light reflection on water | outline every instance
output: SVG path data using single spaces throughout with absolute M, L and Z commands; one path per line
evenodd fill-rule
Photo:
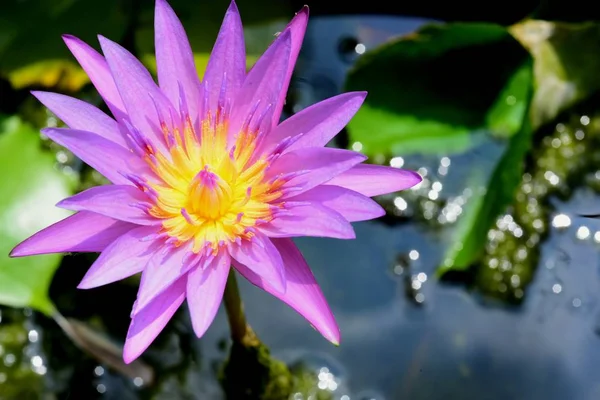
M 551 216 L 550 238 L 544 243 L 536 276 L 521 307 L 511 310 L 482 304 L 462 287 L 441 285 L 434 276 L 435 267 L 440 264 L 443 251 L 452 239 L 445 229 L 441 235 L 416 223 L 388 227 L 380 222 L 355 223 L 357 239 L 353 241 L 304 238 L 296 240 L 329 300 L 342 331 L 341 347 L 331 346 L 299 316 L 285 305 L 246 283 L 241 285 L 248 317 L 260 337 L 283 359 L 319 359 L 314 368 L 338 369 L 328 380 L 334 382 L 337 399 L 434 399 L 447 398 L 500 399 L 600 399 L 600 337 L 600 315 L 597 305 L 600 281 L 597 267 L 600 236 L 600 222 L 576 217 L 577 210 L 592 208 L 600 199 L 590 191 L 581 189 L 568 203 L 556 203 L 556 212 Z M 473 190 L 479 190 L 501 153 L 502 145 L 489 141 L 464 155 L 431 159 L 397 157 L 390 160 L 393 166 L 407 168 L 424 167 L 425 180 L 420 188 L 389 198 L 394 214 L 405 215 L 413 208 L 416 198 L 424 200 L 420 211 L 443 225 L 455 222 Z M 314 19 L 308 29 L 306 57 L 301 61 L 300 107 L 337 93 L 348 65 L 348 55 L 334 60 L 330 49 L 339 37 L 352 37 L 356 31 L 364 34 L 355 41 L 368 49 L 391 34 L 417 27 L 417 20 L 404 25 L 395 20 L 344 18 Z M 225 316 L 221 311 L 202 345 L 208 359 L 223 357 L 212 350 L 214 343 L 228 334 Z M 498 218 L 498 231 L 519 229 L 509 214 Z M 545 177 L 552 186 L 561 182 L 550 170 Z M 440 197 L 448 200 L 441 209 L 436 202 Z M 520 286 L 515 274 L 509 283 Z M 329 85 L 314 85 L 328 79 Z M 482 176 L 473 174 L 473 164 Z

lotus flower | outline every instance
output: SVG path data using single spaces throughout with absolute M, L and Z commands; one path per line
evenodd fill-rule
M 103 56 L 72 35 L 63 38 L 112 112 L 114 119 L 88 103 L 56 93 L 36 92 L 32 93 L 70 128 L 46 128 L 43 133 L 104 175 L 112 184 L 91 188 L 60 202 L 57 206 L 77 212 L 23 241 L 11 252 L 12 257 L 61 252 L 101 252 L 78 287 L 86 290 L 114 282 L 141 272 L 141 280 L 123 353 L 126 363 L 138 358 L 155 338 L 186 299 L 195 333 L 200 338 L 212 322 L 220 304 L 231 266 L 255 285 L 276 296 L 304 316 L 325 338 L 336 344 L 340 341 L 339 329 L 323 294 L 291 237 L 312 236 L 351 239 L 356 237 L 350 222 L 382 217 L 384 210 L 368 197 L 409 188 L 422 180 L 416 173 L 388 167 L 361 164 L 367 157 L 354 151 L 325 147 L 359 109 L 367 93 L 361 92 L 346 93 L 310 106 L 279 124 L 285 96 L 307 25 L 308 8 L 303 8 L 279 35 L 247 74 L 242 22 L 234 2 L 227 11 L 202 81 L 198 77 L 190 45 L 180 21 L 165 0 L 155 1 L 155 41 L 158 83 L 132 54 L 116 43 L 99 35 Z

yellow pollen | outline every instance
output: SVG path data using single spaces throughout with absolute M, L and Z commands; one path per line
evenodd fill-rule
M 215 126 L 209 115 L 201 124 L 199 136 L 188 119 L 184 129 L 171 131 L 165 126 L 161 126 L 169 148 L 169 154 L 148 153 L 146 160 L 156 177 L 149 184 L 154 191 L 156 201 L 150 211 L 151 215 L 162 220 L 162 230 L 170 237 L 175 239 L 176 246 L 191 241 L 196 253 L 208 246 L 216 253 L 220 245 L 242 238 L 250 238 L 253 234 L 252 227 L 272 219 L 271 204 L 281 196 L 281 182 L 270 183 L 265 180 L 265 173 L 268 163 L 264 158 L 253 158 L 256 147 L 256 132 L 239 132 L 234 146 L 230 149 L 227 144 L 228 124 L 224 122 Z

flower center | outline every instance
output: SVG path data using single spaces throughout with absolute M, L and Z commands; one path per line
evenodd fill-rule
M 233 194 L 231 186 L 217 175 L 210 171 L 207 164 L 194 178 L 189 186 L 188 204 L 185 210 L 198 219 L 211 220 L 217 220 L 229 211 L 232 201 Z
M 145 189 L 154 201 L 147 212 L 162 221 L 162 234 L 168 237 L 167 241 L 177 246 L 192 240 L 192 251 L 196 253 L 208 248 L 215 252 L 225 243 L 252 237 L 255 226 L 270 221 L 273 217 L 274 202 L 282 195 L 280 189 L 282 182 L 265 180 L 265 172 L 269 164 L 265 158 L 255 157 L 257 133 L 246 130 L 239 133 L 234 146 L 227 146 L 227 122 L 216 123 L 209 118 L 201 124 L 199 134 L 188 119 L 183 130 L 166 128 L 166 124 L 161 124 L 168 148 L 168 155 L 150 147 L 144 157 L 155 175 L 148 182 Z

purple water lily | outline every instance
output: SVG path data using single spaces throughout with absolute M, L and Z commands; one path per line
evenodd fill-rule
M 70 128 L 44 128 L 43 133 L 104 175 L 113 184 L 91 188 L 57 204 L 77 213 L 33 235 L 13 249 L 11 257 L 60 252 L 101 252 L 78 287 L 84 289 L 101 286 L 141 272 L 141 281 L 124 349 L 124 361 L 130 362 L 138 357 L 161 331 L 181 304 L 187 299 L 195 334 L 202 337 L 218 310 L 231 266 L 255 285 L 276 296 L 304 316 L 325 338 L 336 344 L 340 341 L 339 329 L 325 299 L 308 266 L 290 237 L 313 236 L 349 239 L 356 237 L 350 222 L 382 217 L 384 210 L 368 197 L 409 188 L 422 181 L 417 173 L 389 167 L 361 164 L 367 157 L 353 151 L 324 147 L 347 123 L 363 103 L 366 92 L 345 93 L 311 106 L 279 124 L 285 96 L 307 25 L 308 7 L 301 10 L 247 74 L 242 22 L 234 2 L 227 11 L 202 82 L 198 77 L 190 45 L 180 21 L 165 0 L 157 0 L 155 14 L 155 39 L 158 85 L 139 61 L 124 48 L 100 35 L 99 39 L 104 56 L 73 36 L 64 36 L 65 42 L 88 75 L 115 118 L 111 118 L 90 104 L 56 93 L 38 92 L 32 93 Z

